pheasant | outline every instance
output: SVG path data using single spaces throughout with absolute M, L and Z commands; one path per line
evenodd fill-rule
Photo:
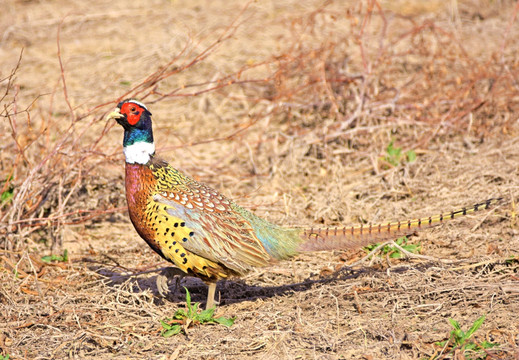
M 130 219 L 138 233 L 154 251 L 185 273 L 201 278 L 208 286 L 207 308 L 213 307 L 217 280 L 243 275 L 255 267 L 266 266 L 278 260 L 289 258 L 300 252 L 355 248 L 415 232 L 419 228 L 430 227 L 480 209 L 487 209 L 502 199 L 490 199 L 469 207 L 443 214 L 411 220 L 385 223 L 374 225 L 322 229 L 286 228 L 275 225 L 255 215 L 213 189 L 188 177 L 155 155 L 152 127 L 151 113 L 143 103 L 133 99 L 128 99 L 119 103 L 116 109 L 108 115 L 108 119 L 114 119 L 124 128 L 123 149 L 125 157 L 125 186 Z

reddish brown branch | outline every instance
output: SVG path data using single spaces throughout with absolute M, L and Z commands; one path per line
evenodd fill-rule
M 60 67 L 62 84 L 63 84 L 63 92 L 65 100 L 69 108 L 72 123 L 73 121 L 74 123 L 77 119 L 69 99 L 66 83 L 65 75 L 65 71 L 61 55 L 60 36 L 61 28 L 65 19 L 66 18 L 63 18 L 58 27 L 57 34 L 56 43 L 57 41 L 57 55 Z

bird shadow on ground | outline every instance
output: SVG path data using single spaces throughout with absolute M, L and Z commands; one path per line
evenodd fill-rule
M 329 275 L 317 279 L 313 278 L 308 278 L 300 282 L 273 286 L 266 286 L 248 285 L 243 280 L 237 279 L 220 280 L 217 285 L 217 301 L 222 305 L 230 304 L 269 298 L 306 291 L 316 285 L 330 284 L 342 281 L 354 280 L 366 276 L 373 276 L 385 274 L 386 270 L 382 270 L 366 267 L 354 268 L 346 266 Z M 193 302 L 205 303 L 207 295 L 207 286 L 198 278 L 186 276 L 175 284 L 174 278 L 169 280 L 169 293 L 164 297 L 159 295 L 156 284 L 156 276 L 144 277 L 148 274 L 160 272 L 163 268 L 134 274 L 127 274 L 102 266 L 92 266 L 91 270 L 104 277 L 108 286 L 114 288 L 118 288 L 129 281 L 131 292 L 138 293 L 150 290 L 155 296 L 156 304 L 175 303 L 185 303 L 185 286 L 189 291 Z M 435 264 L 423 264 L 406 265 L 391 268 L 391 272 L 403 273 L 409 270 L 423 271 Z

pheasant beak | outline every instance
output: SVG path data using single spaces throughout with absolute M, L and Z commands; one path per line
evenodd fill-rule
M 118 108 L 117 108 L 107 116 L 106 120 L 113 120 L 111 119 L 117 120 L 125 117 L 124 116 L 124 115 L 120 113 L 120 109 Z

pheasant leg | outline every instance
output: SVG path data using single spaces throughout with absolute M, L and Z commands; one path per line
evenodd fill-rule
M 208 284 L 208 295 L 206 305 L 206 309 L 209 309 L 214 307 L 220 303 L 215 301 L 216 282 L 212 282 Z

